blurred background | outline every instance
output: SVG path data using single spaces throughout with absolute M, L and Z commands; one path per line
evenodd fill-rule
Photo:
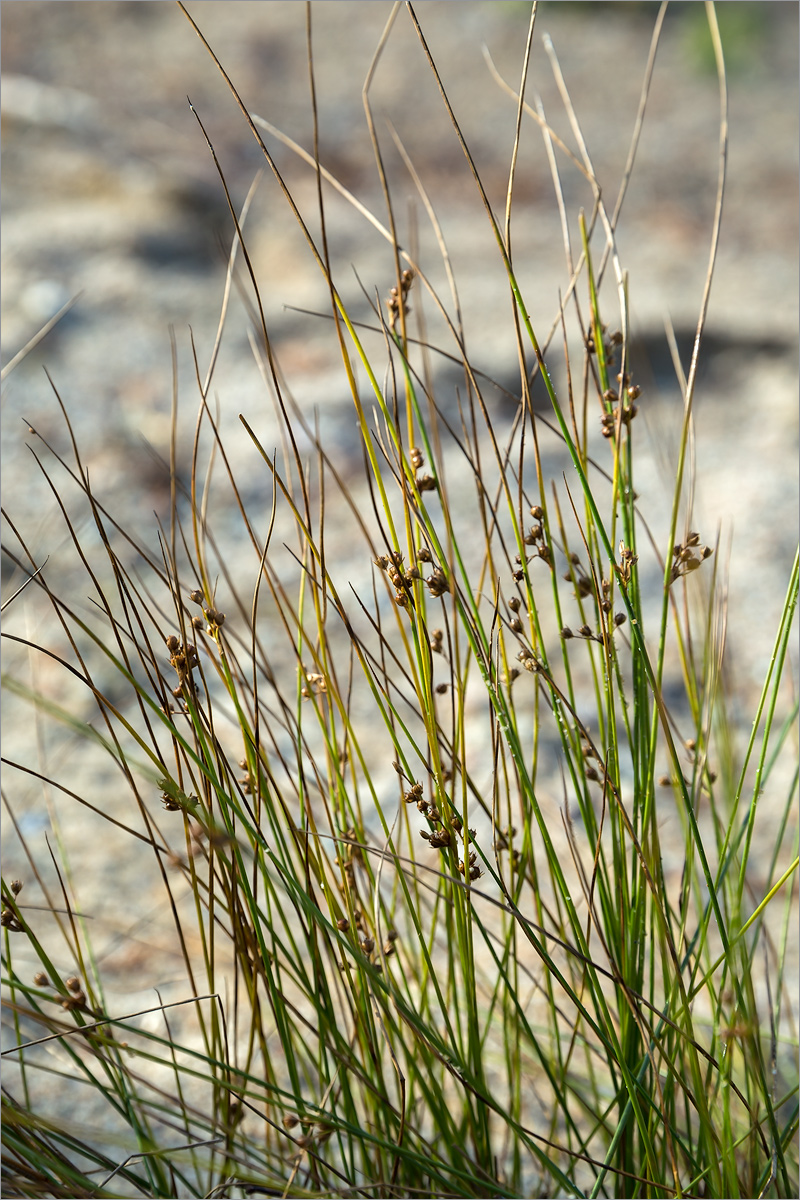
M 50 406 L 40 366 L 44 360 L 67 392 L 80 393 L 89 438 L 160 432 L 169 388 L 167 327 L 193 328 L 200 343 L 215 324 L 231 227 L 222 189 L 185 97 L 190 96 L 217 150 L 238 205 L 263 159 L 215 66 L 176 4 L 10 1 L 3 6 L 3 359 L 5 363 L 65 301 L 80 292 L 80 302 L 10 380 L 5 406 Z M 794 346 L 797 337 L 798 11 L 794 4 L 722 2 L 717 7 L 730 73 L 730 152 L 723 235 L 708 328 L 738 348 Z M 694 328 L 707 258 L 717 170 L 718 95 L 704 5 L 674 2 L 667 11 L 640 148 L 619 227 L 620 257 L 630 272 L 634 333 L 658 340 L 667 312 L 681 333 Z M 443 224 L 468 318 L 477 313 L 485 345 L 471 347 L 487 367 L 514 376 L 515 357 L 508 327 L 508 298 L 490 234 L 407 12 L 401 9 L 376 70 L 370 95 L 392 185 L 401 237 L 407 244 L 414 187 L 387 132 L 389 118 L 422 178 Z M 549 33 L 608 204 L 613 205 L 627 158 L 657 3 L 586 4 L 543 1 L 538 12 L 528 98 L 540 93 L 549 122 L 577 150 L 541 39 Z M 514 129 L 514 104 L 490 75 L 483 48 L 512 87 L 519 77 L 529 12 L 527 3 L 465 2 L 414 6 L 496 210 L 502 212 Z M 309 149 L 312 144 L 304 6 L 296 2 L 216 3 L 188 4 L 248 106 Z M 312 18 L 322 162 L 383 220 L 378 180 L 362 107 L 361 88 L 392 5 L 382 0 L 313 5 Z M 249 225 L 250 246 L 268 292 L 273 335 L 283 346 L 287 372 L 314 370 L 315 323 L 283 308 L 293 304 L 324 309 L 325 288 L 271 179 L 256 198 Z M 549 326 L 566 272 L 548 164 L 538 129 L 527 120 L 516 184 L 516 244 L 534 320 Z M 343 291 L 358 304 L 357 270 L 365 289 L 385 292 L 392 275 L 391 253 L 363 220 L 331 198 L 332 246 Z M 272 139 L 276 160 L 314 221 L 314 186 L 309 170 Z M 562 180 L 575 241 L 578 208 L 592 201 L 586 183 L 561 155 Z M 432 245 L 424 215 L 418 215 L 423 249 Z M 244 336 L 232 321 L 230 343 Z

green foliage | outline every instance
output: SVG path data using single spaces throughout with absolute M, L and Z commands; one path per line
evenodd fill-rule
M 174 444 L 172 520 L 154 548 L 115 523 L 75 453 L 40 456 L 98 607 L 87 618 L 42 569 L 29 586 L 50 602 L 65 639 L 56 660 L 97 707 L 92 723 L 18 678 L 7 683 L 48 727 L 61 722 L 95 760 L 112 764 L 125 801 L 104 811 L 79 773 L 41 778 L 85 809 L 100 855 L 112 854 L 96 831 L 121 839 L 160 886 L 181 986 L 147 1012 L 113 1002 L 70 864 L 56 853 L 55 881 L 31 858 L 43 905 L 27 907 L 19 882 L 3 883 L 4 981 L 14 1074 L 3 1090 L 6 1196 L 32 1196 L 290 1196 L 794 1196 L 798 1185 L 796 1039 L 784 973 L 796 908 L 797 707 L 786 662 L 799 590 L 796 558 L 756 712 L 733 719 L 722 664 L 724 602 L 719 553 L 691 529 L 688 455 L 696 374 L 688 371 L 670 517 L 658 538 L 639 506 L 633 480 L 644 432 L 628 361 L 627 285 L 608 212 L 588 164 L 581 166 L 595 203 L 591 219 L 578 215 L 576 272 L 548 339 L 533 329 L 512 244 L 513 170 L 505 214 L 497 219 L 442 89 L 508 278 L 521 363 L 519 407 L 510 423 L 493 416 L 458 322 L 458 291 L 442 297 L 395 232 L 390 188 L 388 225 L 366 213 L 386 238 L 396 267 L 368 331 L 349 312 L 310 223 L 274 163 L 266 124 L 245 115 L 322 271 L 359 429 L 365 476 L 348 479 L 291 398 L 273 349 L 242 215 L 230 207 L 249 285 L 255 359 L 282 416 L 282 462 L 248 425 L 272 498 L 270 513 L 252 511 L 208 405 L 213 369 L 202 379 L 190 484 L 182 489 Z M 230 536 L 215 510 L 217 471 L 234 498 L 251 556 L 248 569 L 229 567 Z M 463 378 L 457 407 L 440 394 L 429 362 L 435 349 L 457 359 Z M 41 1078 L 77 1096 L 71 1124 L 41 1116 Z M 766 794 L 777 817 L 754 884 L 752 862 Z M 37 569 L 10 516 L 5 551 L 23 573 Z M 426 344 L 425 305 L 439 311 L 451 335 L 446 347 Z M 561 354 L 571 364 L 567 390 L 559 396 L 547 364 Z M 570 480 L 544 467 L 548 445 L 572 463 Z M 551 412 L 535 413 L 530 390 L 538 375 Z M 569 309 L 581 335 L 570 342 L 564 313 Z M 90 1096 L 105 1116 L 83 1119 Z

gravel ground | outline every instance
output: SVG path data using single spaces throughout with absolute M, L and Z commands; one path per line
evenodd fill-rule
M 218 319 L 230 232 L 219 181 L 186 100 L 189 95 L 213 142 L 238 206 L 261 164 L 253 139 L 201 44 L 176 4 L 7 1 L 2 5 L 3 364 L 68 300 L 80 295 L 72 310 L 5 380 L 3 395 L 2 480 L 5 505 L 39 562 L 49 553 L 65 590 L 83 596 L 87 586 L 68 558 L 52 498 L 27 449 L 27 422 L 62 449 L 67 437 L 43 365 L 68 406 L 95 487 L 119 516 L 153 542 L 153 510 L 165 518 L 169 498 L 162 458 L 167 452 L 172 384 L 168 327 L 177 330 L 182 431 L 189 437 L 196 411 L 188 326 L 205 367 Z M 763 675 L 797 540 L 798 450 L 798 5 L 718 4 L 730 69 L 730 145 L 723 229 L 696 405 L 696 526 L 710 542 L 719 526 L 730 549 L 729 635 L 734 676 L 745 711 Z M 677 440 L 681 401 L 665 349 L 664 320 L 672 319 L 684 356 L 694 329 L 706 271 L 717 172 L 718 90 L 702 31 L 704 6 L 674 4 L 666 17 L 639 154 L 620 223 L 619 249 L 630 280 L 631 314 L 653 445 L 640 453 L 637 479 L 650 513 L 667 503 L 662 462 Z M 390 116 L 440 216 L 461 292 L 467 338 L 475 365 L 514 391 L 515 356 L 506 289 L 489 233 L 406 12 L 401 9 L 370 91 L 405 243 L 414 191 L 384 124 Z M 539 4 L 529 97 L 538 92 L 551 125 L 576 150 L 541 36 L 550 35 L 601 184 L 612 205 L 627 156 L 657 4 L 545 3 Z M 350 397 L 324 321 L 295 310 L 326 310 L 326 289 L 271 178 L 263 179 L 248 219 L 248 243 L 265 292 L 274 345 L 295 396 L 347 468 L 359 464 Z M 480 48 L 485 45 L 503 79 L 517 80 L 527 25 L 527 5 L 471 2 L 416 4 L 416 10 L 497 212 L 503 209 L 515 107 L 492 79 Z M 360 90 L 392 6 L 385 2 L 339 0 L 312 7 L 322 162 L 383 219 L 383 212 Z M 303 4 L 216 2 L 188 6 L 254 112 L 311 146 Z M 130 974 L 163 949 L 162 978 L 169 984 L 172 948 L 136 862 L 108 831 L 90 833 L 62 811 L 63 832 L 87 909 L 105 912 L 106 962 L 118 970 L 121 1004 L 136 998 Z M 532 123 L 524 132 L 518 177 L 515 246 L 535 328 L 549 329 L 568 278 L 545 151 Z M 248 347 L 246 311 L 234 297 L 216 378 L 221 430 L 243 476 L 253 472 L 252 502 L 268 504 L 268 490 L 237 414 L 244 412 L 269 450 L 278 432 Z M 351 208 L 331 196 L 328 217 L 335 276 L 356 314 L 370 313 L 360 289 L 385 295 L 394 278 L 387 246 Z M 44 855 L 48 822 L 36 784 L 7 772 L 7 788 L 33 847 Z M 36 734 L 24 705 L 4 699 L 5 753 L 35 763 Z M 30 591 L 9 610 L 5 629 L 21 636 L 55 636 Z M 315 213 L 312 175 L 285 148 L 269 142 L 303 207 Z M 591 208 L 591 195 L 578 173 L 564 166 L 563 185 L 575 241 L 578 207 Z M 93 761 L 91 792 L 113 808 L 118 787 L 111 768 Z M 86 770 L 75 744 L 67 737 L 47 751 L 76 777 Z M 440 283 L 435 241 L 419 212 L 420 256 Z M 16 838 L 7 836 L 5 875 L 25 875 L 27 868 Z M 39 664 L 49 694 L 68 703 L 74 695 L 59 674 Z M 333 522 L 327 551 L 350 561 L 345 525 Z M 15 674 L 29 670 L 21 653 L 6 649 L 4 668 Z M 497 391 L 495 416 L 502 426 L 512 412 Z M 135 894 L 137 933 L 122 946 Z M 3 559 L 4 596 L 20 582 Z M 244 568 L 246 548 L 230 543 L 231 562 Z M 557 475 L 563 460 L 553 446 L 547 466 Z

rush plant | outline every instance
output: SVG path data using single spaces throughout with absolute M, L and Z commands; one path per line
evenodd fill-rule
M 470 351 L 443 231 L 422 179 L 406 160 L 437 237 L 449 295 L 399 228 L 382 141 L 364 99 L 387 211 L 369 212 L 305 149 L 247 110 L 212 46 L 207 46 L 301 230 L 329 301 L 327 319 L 353 399 L 363 470 L 345 467 L 292 394 L 273 343 L 262 286 L 248 248 L 247 210 L 218 173 L 230 210 L 229 286 L 208 369 L 193 344 L 199 408 L 192 445 L 181 445 L 175 386 L 169 523 L 152 530 L 124 527 L 86 469 L 59 381 L 52 382 L 71 450 L 31 430 L 33 448 L 92 596 L 90 606 L 64 592 L 8 506 L 3 553 L 18 570 L 8 604 L 5 686 L 41 726 L 42 761 L 21 761 L 6 747 L 6 823 L 28 855 L 25 878 L 3 880 L 4 1195 L 34 1197 L 795 1196 L 798 1189 L 796 1031 L 786 953 L 797 930 L 797 705 L 788 656 L 798 594 L 797 557 L 788 576 L 762 692 L 746 715 L 726 690 L 724 561 L 715 531 L 694 531 L 690 446 L 697 375 L 721 218 L 727 131 L 724 66 L 713 5 L 706 6 L 720 82 L 720 174 L 707 277 L 690 363 L 674 355 L 684 408 L 668 511 L 643 513 L 636 490 L 645 398 L 630 370 L 629 282 L 615 239 L 628 176 L 610 209 L 567 94 L 563 98 L 581 153 L 573 156 L 526 93 L 536 5 L 522 56 L 505 211 L 495 211 L 411 4 L 390 13 L 413 24 L 506 272 L 519 363 L 517 408 L 501 418 Z M 543 137 L 567 249 L 566 275 L 549 330 L 533 328 L 512 238 L 523 123 L 534 121 Z M 245 421 L 258 460 L 243 479 L 222 435 L 211 386 L 233 283 L 249 305 L 253 357 L 283 426 L 280 452 Z M 128 990 L 153 996 L 138 1006 L 109 991 L 95 920 L 61 840 L 61 826 L 78 813 L 115 903 L 127 914 Z M 369 282 L 370 320 L 356 319 L 331 266 L 325 208 L 336 192 L 385 238 L 394 275 Z M 54 833 L 48 860 L 33 843 L 13 799 L 18 780 L 36 781 Z M 317 180 L 317 202 L 306 212 L 274 158 L 281 142 Z M 110 886 L 121 855 L 139 861 L 145 910 Z M 583 176 L 586 210 L 569 211 L 560 176 L 565 168 Z M 46 748 L 61 727 L 72 756 L 56 771 Z M 461 375 L 447 393 L 434 368 L 440 358 Z M 152 895 L 164 919 L 147 947 Z M 446 332 L 435 346 L 426 332 L 429 312 Z M 309 9 L 312 114 L 318 121 Z M 198 141 L 218 157 L 198 112 Z M 546 412 L 532 403 L 533 383 L 547 394 Z M 268 504 L 249 500 L 256 475 Z

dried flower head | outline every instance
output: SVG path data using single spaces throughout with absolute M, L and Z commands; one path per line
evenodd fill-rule
M 7 929 L 12 932 L 21 932 L 23 927 L 13 909 L 6 907 L 0 911 L 0 926 Z
M 427 578 L 426 582 L 432 596 L 437 597 L 441 596 L 450 590 L 449 583 L 446 575 L 442 569 L 437 566 L 434 570 L 433 574 Z
M 699 541 L 699 534 L 691 531 L 687 536 L 685 542 L 680 543 L 673 547 L 673 562 L 669 579 L 669 585 L 681 578 L 698 569 L 702 562 L 713 554 L 713 550 L 707 546 L 700 546 Z
M 626 586 L 630 583 L 633 567 L 638 560 L 638 556 L 634 554 L 630 548 L 626 547 L 622 541 L 619 542 L 619 549 L 620 561 L 617 570 L 622 581 Z

